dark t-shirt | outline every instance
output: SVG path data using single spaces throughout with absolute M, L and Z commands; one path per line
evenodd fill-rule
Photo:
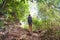
M 31 24 L 32 24 L 32 17 L 30 16 L 28 16 L 28 23 Z

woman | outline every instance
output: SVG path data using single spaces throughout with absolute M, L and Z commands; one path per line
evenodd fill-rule
M 28 18 L 29 30 L 31 33 L 32 31 L 32 18 L 30 14 L 29 14 Z

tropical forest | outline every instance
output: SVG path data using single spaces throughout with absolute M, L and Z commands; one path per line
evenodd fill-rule
M 60 40 L 60 0 L 0 0 L 0 40 Z

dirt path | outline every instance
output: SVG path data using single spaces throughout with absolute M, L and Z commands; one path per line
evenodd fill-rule
M 31 33 L 27 30 L 20 27 L 16 27 L 10 26 L 11 27 L 7 27 L 5 31 L 0 31 L 0 40 L 60 40 L 60 35 L 55 35 L 55 33 L 54 33 L 53 29 L 42 30 L 38 30 L 34 31 L 30 34 Z
M 0 32 L 0 35 L 4 37 L 2 37 L 3 39 L 1 40 L 42 40 L 39 38 L 39 34 L 38 31 L 33 32 L 30 34 L 28 30 L 20 28 L 21 27 L 12 27 L 11 29 L 11 26 L 8 30 L 7 28 L 5 32 Z

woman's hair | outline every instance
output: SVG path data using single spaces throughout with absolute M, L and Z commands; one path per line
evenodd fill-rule
M 30 13 L 29 16 L 31 16 Z

